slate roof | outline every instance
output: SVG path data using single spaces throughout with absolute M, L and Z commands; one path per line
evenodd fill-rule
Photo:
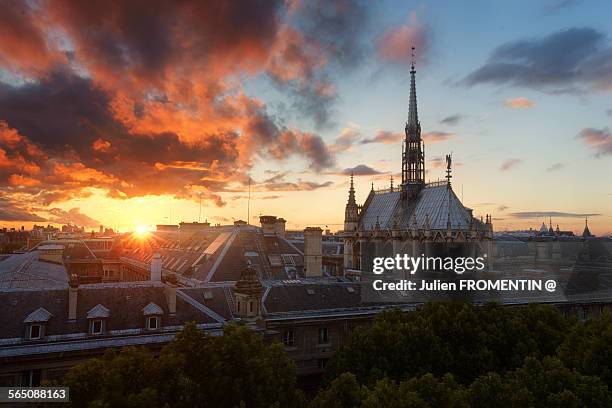
M 416 200 L 405 208 L 402 208 L 400 191 L 375 192 L 362 212 L 361 225 L 366 230 L 374 230 L 377 220 L 381 229 L 391 229 L 395 226 L 403 229 L 412 228 L 416 221 L 416 229 L 447 230 L 447 222 L 450 214 L 451 229 L 456 230 L 468 230 L 472 216 L 470 210 L 464 207 L 451 188 L 444 185 L 427 186 L 421 190 Z M 475 227 L 481 223 L 474 219 Z
M 283 313 L 305 311 L 314 311 L 353 308 L 362 306 L 360 292 L 360 285 L 355 283 L 325 282 L 327 283 L 301 283 L 277 285 L 272 285 L 266 293 L 264 303 L 267 313 Z
M 22 254 L 15 254 L 8 257 L 0 263 L 0 290 L 9 290 L 17 288 L 28 288 L 32 289 L 39 288 L 56 289 L 68 287 L 68 279 L 65 267 L 61 265 L 53 263 L 38 260 L 40 252 L 36 250 Z
M 29 323 L 46 322 L 53 316 L 50 312 L 45 309 L 41 307 L 42 308 L 40 308 L 33 312 L 24 319 L 23 323 Z
M 175 326 L 191 321 L 201 324 L 217 323 L 214 319 L 198 310 L 177 296 L 176 315 L 170 316 L 163 284 L 152 282 L 132 282 L 127 283 L 82 285 L 79 289 L 77 299 L 77 321 L 68 321 L 68 289 L 50 290 L 24 290 L 0 291 L 0 328 L 0 338 L 23 338 L 25 331 L 24 320 L 37 313 L 39 308 L 43 308 L 51 315 L 47 322 L 46 331 L 47 336 L 73 335 L 88 332 L 88 318 L 97 317 L 105 317 L 104 309 L 108 310 L 106 329 L 116 331 L 144 328 L 144 310 L 152 302 L 163 311 L 162 326 Z
M 148 267 L 154 251 L 162 255 L 162 266 L 165 273 L 169 272 L 206 282 L 233 282 L 239 280 L 241 271 L 247 266 L 247 260 L 262 279 L 277 278 L 282 279 L 297 277 L 303 270 L 303 256 L 297 248 L 282 237 L 274 236 L 264 236 L 261 228 L 250 226 L 225 226 L 221 227 L 212 227 L 208 230 L 188 234 L 179 238 L 177 233 L 162 232 L 156 240 L 159 244 L 154 248 L 141 246 L 124 251 L 124 259 L 141 263 L 142 267 Z

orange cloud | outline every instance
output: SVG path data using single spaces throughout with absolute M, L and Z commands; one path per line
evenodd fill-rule
M 106 153 L 108 153 L 112 151 L 112 144 L 108 141 L 99 138 L 93 142 L 92 147 L 95 151 Z
M 9 184 L 19 187 L 20 186 L 31 187 L 39 185 L 41 183 L 40 180 L 39 180 L 21 175 L 16 174 L 12 174 L 9 178 Z
M 521 109 L 531 108 L 535 106 L 534 102 L 526 98 L 522 97 L 518 97 L 516 98 L 507 99 L 503 102 L 505 106 L 510 108 Z
M 394 27 L 384 32 L 379 41 L 379 55 L 385 60 L 396 63 L 408 63 L 411 61 L 412 47 L 416 47 L 415 54 L 418 59 L 424 54 L 428 44 L 427 31 L 425 26 L 417 21 L 416 15 L 413 11 L 409 16 L 408 20 L 405 24 Z

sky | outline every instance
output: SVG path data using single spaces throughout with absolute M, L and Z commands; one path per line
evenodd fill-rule
M 313 226 L 341 230 L 350 172 L 354 172 L 357 200 L 363 203 L 371 187 L 388 189 L 391 176 L 400 179 L 401 142 L 407 117 L 411 48 L 415 46 L 418 109 L 425 145 L 427 180 L 444 177 L 444 154 L 453 153 L 453 189 L 476 216 L 492 214 L 495 230 L 538 228 L 542 222 L 581 233 L 586 217 L 595 234 L 612 234 L 612 45 L 609 2 L 569 0 L 497 2 L 300 0 L 198 1 L 118 1 L 101 2 L 0 0 L 0 196 L 0 226 L 11 227 L 72 223 L 94 230 L 101 224 L 125 232 L 139 226 L 202 220 L 224 224 L 240 219 L 256 224 L 260 214 L 282 216 L 291 230 Z

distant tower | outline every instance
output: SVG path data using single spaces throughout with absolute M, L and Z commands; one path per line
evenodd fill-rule
M 353 231 L 357 229 L 358 221 L 358 206 L 355 199 L 355 194 L 353 177 L 353 173 L 351 172 L 350 180 L 350 184 L 348 200 L 345 209 L 344 231 Z
M 588 227 L 588 220 L 589 219 L 585 218 L 585 227 L 582 234 L 582 237 L 586 238 L 591 237 L 593 236 L 590 231 Z
M 424 186 L 425 182 L 424 151 L 424 146 L 421 137 L 421 127 L 418 119 L 415 75 L 414 46 L 413 49 L 412 59 L 410 75 L 411 74 L 409 108 L 408 119 L 405 126 L 405 139 L 403 144 L 402 159 L 402 196 L 404 200 L 410 200 L 415 198 Z

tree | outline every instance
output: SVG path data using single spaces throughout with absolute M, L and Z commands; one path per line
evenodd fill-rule
M 578 325 L 571 331 L 559 349 L 559 355 L 566 365 L 579 371 L 584 374 L 595 375 L 599 376 L 609 387 L 612 387 L 612 315 L 609 313 L 604 313 L 600 318 L 588 320 L 584 324 Z
M 451 375 L 447 375 L 441 380 L 436 379 L 433 375 L 429 374 L 397 383 L 388 378 L 380 379 L 371 388 L 359 385 L 354 375 L 350 373 L 344 373 L 332 382 L 328 388 L 321 391 L 313 401 L 311 408 L 351 408 L 355 407 L 370 408 L 460 408 L 467 407 L 467 395 L 465 391 L 454 379 Z
M 489 373 L 476 379 L 469 388 L 470 406 L 477 408 L 495 406 L 499 408 L 514 407 L 603 407 L 608 407 L 612 402 L 612 397 L 606 385 L 597 377 L 584 375 L 565 367 L 558 358 L 547 357 L 540 361 L 533 357 L 527 357 L 522 367 L 507 373 L 503 377 L 496 373 Z
M 493 371 L 503 372 L 520 366 L 526 356 L 542 357 L 554 354 L 557 348 L 563 341 L 564 335 L 576 323 L 565 318 L 556 310 L 550 307 L 533 305 L 519 308 L 509 308 L 493 303 L 482 306 L 460 303 L 437 303 L 426 305 L 411 314 L 395 310 L 381 313 L 370 326 L 357 329 L 346 344 L 338 352 L 327 365 L 326 374 L 327 383 L 343 372 L 352 371 L 360 383 L 371 385 L 385 376 L 397 381 L 430 373 L 439 377 L 451 372 L 460 383 L 469 384 L 478 376 Z
M 281 345 L 265 343 L 259 335 L 249 328 L 232 324 L 225 327 L 223 336 L 207 336 L 193 324 L 187 324 L 178 337 L 163 349 L 159 358 L 154 358 L 150 352 L 143 348 L 126 348 L 119 352 L 108 352 L 104 357 L 93 359 L 78 365 L 69 371 L 61 385 L 70 386 L 72 406 L 83 407 L 117 407 L 121 408 L 152 407 L 279 407 L 292 406 L 298 408 L 304 404 L 303 394 L 295 388 L 296 377 L 294 363 L 288 358 Z

